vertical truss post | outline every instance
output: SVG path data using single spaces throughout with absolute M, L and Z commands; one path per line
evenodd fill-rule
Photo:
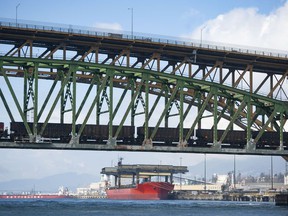
M 202 105 L 201 107 L 202 95 L 201 91 L 198 95 L 197 102 L 198 100 L 197 112 L 198 110 L 198 115 L 199 115 Z M 202 127 L 201 122 L 202 122 L 201 118 L 202 120 L 202 113 L 200 118 L 200 115 L 198 121 L 197 119 L 198 129 L 201 129 Z M 193 129 L 194 131 L 194 128 Z
M 280 113 L 280 143 L 279 150 L 282 151 L 284 150 L 283 141 L 284 141 L 283 138 L 284 124 L 284 119 L 283 115 L 284 117 L 283 108 Z
M 250 93 L 253 93 L 253 65 L 251 65 L 249 69 L 250 79 Z
M 170 90 L 168 86 L 165 91 L 165 103 L 167 106 L 169 95 L 169 90 Z M 169 119 L 169 113 L 166 112 L 165 115 L 165 121 L 164 125 L 165 123 L 165 128 L 168 128 L 169 122 L 168 123 Z M 169 107 L 170 106 L 172 101 L 169 103 Z
M 183 128 L 184 122 L 184 114 L 183 116 L 184 112 L 184 82 L 182 81 L 178 81 L 179 83 L 180 98 L 180 102 L 179 119 L 179 145 L 177 146 L 181 147 L 185 147 L 187 144 L 187 142 L 184 142 Z
M 25 66 L 25 68 L 23 68 L 24 73 L 23 82 L 24 82 L 23 89 L 23 111 L 26 121 L 27 119 L 27 115 L 28 105 L 27 101 L 28 95 L 28 90 L 27 92 L 28 86 L 27 88 L 28 78 L 28 70 Z
M 152 144 L 151 140 L 149 138 L 149 82 L 150 76 L 149 74 L 145 74 L 143 78 L 144 78 L 145 82 L 145 111 L 144 109 L 145 115 L 144 132 L 144 139 L 143 144 Z
M 131 126 L 135 126 L 135 113 L 134 104 L 131 108 Z M 132 99 L 133 97 L 134 99 L 135 89 L 135 83 L 133 79 L 130 80 L 131 92 L 131 101 Z
M 271 74 L 270 77 L 270 91 L 268 92 L 270 92 L 268 96 L 269 97 L 270 95 L 270 98 L 273 98 L 273 85 L 274 87 L 273 78 L 273 74 Z
M 74 65 L 73 67 L 72 75 L 73 83 L 73 91 L 72 95 L 73 93 L 72 102 L 72 140 L 75 136 L 76 138 L 76 69 Z
M 63 76 L 61 78 L 61 86 L 63 86 L 63 88 L 63 90 L 61 94 L 60 105 L 60 123 L 63 124 L 64 122 L 64 110 L 65 112 L 64 107 L 64 91 L 66 83 L 64 86 L 63 85 L 64 83 L 65 76 L 63 70 L 62 72 Z M 68 81 L 67 83 L 69 82 L 70 78 L 69 76 L 69 79 L 66 81 Z
M 214 95 L 213 112 L 214 121 L 213 128 L 213 146 L 217 146 L 218 142 L 218 126 L 217 128 L 218 124 L 218 100 L 217 96 L 218 88 L 217 90 L 214 86 L 211 90 L 212 91 Z
M 110 78 L 109 83 L 109 100 L 110 98 L 109 105 L 109 139 L 108 143 L 114 142 L 112 141 L 113 137 L 113 84 L 114 74 L 114 70 L 109 69 L 107 70 L 107 74 Z
M 252 142 L 252 138 L 251 134 L 252 135 L 251 131 L 252 121 L 252 112 L 251 97 L 249 97 L 251 96 L 247 97 L 247 102 L 246 100 L 247 106 L 247 112 L 246 116 L 247 122 L 247 137 L 246 144 L 248 148 L 249 149 L 250 149 Z
M 100 123 L 100 97 L 99 97 L 96 102 L 96 125 L 99 125 Z M 100 87 L 101 84 L 100 79 L 97 83 L 96 94 L 98 94 Z M 106 86 L 106 83 L 105 84 Z
M 37 119 L 38 111 L 38 63 L 35 63 L 34 70 L 34 98 L 33 102 L 34 110 L 34 115 L 33 120 L 34 118 L 33 125 L 33 132 L 34 136 L 36 139 L 37 142 L 38 126 L 38 117 Z

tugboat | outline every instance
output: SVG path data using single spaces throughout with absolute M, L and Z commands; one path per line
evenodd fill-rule
M 129 200 L 161 200 L 168 199 L 169 195 L 174 188 L 173 181 L 173 174 L 189 172 L 188 171 L 186 166 L 159 165 L 145 165 L 141 164 L 129 165 L 122 165 L 122 158 L 119 159 L 118 166 L 112 167 L 106 167 L 102 169 L 101 174 L 109 175 L 108 179 L 110 179 L 110 176 L 114 176 L 115 183 L 113 187 L 110 186 L 109 181 L 106 182 L 106 193 L 108 199 Z M 132 184 L 124 185 L 121 184 L 121 178 L 130 178 L 130 182 L 132 179 Z M 161 181 L 162 177 L 166 180 Z

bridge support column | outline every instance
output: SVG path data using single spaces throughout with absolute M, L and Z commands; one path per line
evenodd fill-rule
M 283 151 L 284 149 L 283 142 L 284 142 L 283 138 L 284 122 L 284 116 L 283 109 L 280 113 L 280 144 L 278 149 L 279 151 Z
M 181 84 L 179 84 L 180 97 L 180 101 L 179 118 L 179 140 L 178 147 L 182 148 L 187 147 L 187 142 L 188 141 L 184 140 L 183 128 L 184 122 L 184 115 L 183 117 L 184 111 L 184 88 L 183 90 L 184 85 L 183 81 L 177 81 Z
M 109 138 L 107 142 L 107 145 L 114 146 L 118 145 L 117 144 L 116 137 L 111 137 L 113 138 Z
M 256 144 L 255 144 L 253 139 L 252 139 L 248 141 L 247 144 L 246 148 L 247 152 L 255 151 L 256 149 Z
M 180 140 L 177 146 L 177 147 L 182 148 L 184 148 L 188 146 L 188 142 L 185 140 L 180 141 L 182 140 Z
M 218 89 L 214 87 L 215 88 L 211 88 L 211 92 L 212 91 L 214 95 L 213 106 L 213 117 L 214 115 L 213 124 L 213 144 L 212 148 L 215 149 L 220 150 L 221 148 L 221 144 L 220 140 L 218 143 L 218 117 L 218 100 L 217 95 Z
M 144 139 L 144 142 L 143 140 L 142 145 L 148 148 L 152 148 L 153 147 L 153 143 L 152 139 L 146 138 L 148 139 Z
M 109 83 L 109 108 L 108 106 L 109 112 L 109 139 L 107 143 L 109 146 L 109 144 L 116 145 L 116 140 L 113 136 L 113 84 L 114 74 L 114 70 L 109 70 L 108 68 L 107 73 L 107 74 L 110 78 Z
M 75 136 L 72 135 L 72 136 L 69 142 L 69 145 L 74 146 L 74 147 L 78 145 L 79 144 L 80 136 L 79 135 Z

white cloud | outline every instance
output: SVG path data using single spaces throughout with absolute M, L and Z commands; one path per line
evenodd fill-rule
M 118 23 L 96 23 L 94 26 L 95 28 L 104 29 L 119 31 L 122 31 L 123 30 L 122 26 Z
M 218 15 L 216 18 L 209 20 L 187 36 L 193 39 L 200 40 L 201 29 L 202 29 L 203 43 L 210 41 L 228 44 L 235 44 L 240 45 L 283 50 L 288 49 L 288 30 L 287 26 L 288 14 L 288 1 L 276 10 L 266 15 L 259 13 L 258 8 L 240 8 L 234 9 L 227 13 Z

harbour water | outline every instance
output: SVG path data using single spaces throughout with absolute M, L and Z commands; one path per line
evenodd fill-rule
M 125 201 L 81 199 L 58 199 L 56 200 L 0 200 L 0 215 L 11 216 L 21 215 L 22 216 L 59 216 L 93 216 L 102 216 L 110 215 L 125 216 L 129 215 L 133 216 L 152 215 L 162 216 L 177 215 L 185 216 L 196 215 L 207 216 L 205 215 L 222 216 L 238 216 L 243 215 L 247 216 L 254 215 L 269 216 L 274 215 L 281 216 L 288 215 L 288 207 L 280 207 L 271 202 L 240 202 L 218 201 L 183 201 L 179 200 L 155 201 Z

